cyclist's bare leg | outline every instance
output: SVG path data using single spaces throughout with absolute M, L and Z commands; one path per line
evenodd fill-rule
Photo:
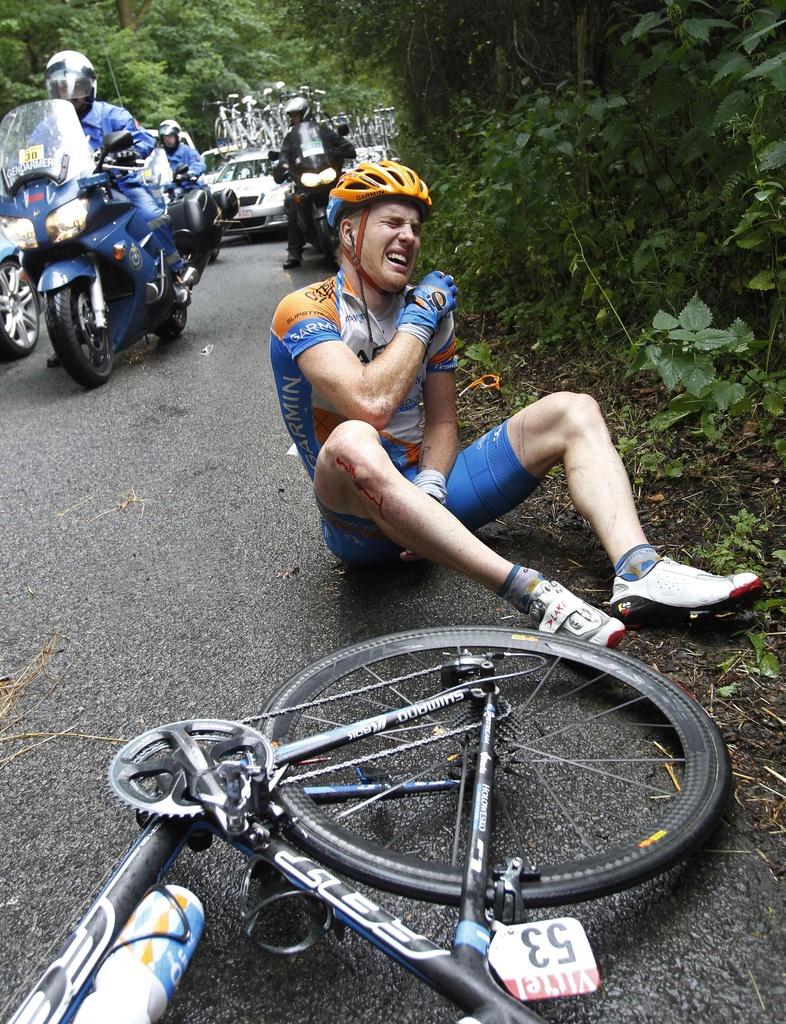
M 378 442 L 376 431 L 365 423 L 344 424 L 331 435 L 318 460 L 315 486 L 318 498 L 332 510 L 372 518 L 386 535 L 411 551 L 465 573 L 495 589 L 503 583 L 511 564 L 498 556 L 447 513 L 431 499 L 401 477 Z M 578 512 L 588 520 L 613 563 L 635 545 L 647 543 L 634 503 L 630 482 L 597 403 L 591 396 L 564 392 L 547 396 L 511 417 L 508 429 L 510 442 L 520 462 L 535 477 L 543 477 L 553 466 L 564 464 L 569 493 Z M 350 443 L 352 472 L 343 468 L 339 450 Z M 385 505 L 382 513 L 378 504 L 384 493 Z M 374 484 L 364 478 L 366 473 L 373 473 Z M 364 490 L 374 492 L 373 502 Z M 359 483 L 357 473 L 363 475 L 364 483 Z
M 599 406 L 591 396 L 562 392 L 546 396 L 514 415 L 509 422 L 509 440 L 520 462 L 534 476 L 540 478 L 559 463 L 564 466 L 569 492 L 576 510 L 588 521 L 613 563 L 635 545 L 647 543 L 634 503 L 631 485 L 621 460 L 613 444 Z
M 462 573 L 497 592 L 507 578 L 514 565 L 493 551 L 462 525 L 460 521 L 423 491 L 411 483 L 398 471 L 381 445 L 376 429 L 361 421 L 348 421 L 335 428 L 321 450 L 317 462 L 314 482 L 316 495 L 325 506 L 335 512 L 372 519 L 384 534 L 402 547 L 434 562 Z
M 409 481 L 398 471 L 381 445 L 376 430 L 367 423 L 349 421 L 337 426 L 319 453 L 315 476 L 315 493 L 322 504 L 335 512 L 372 519 L 385 535 L 408 551 L 460 572 L 492 590 L 519 610 L 530 615 L 542 630 L 556 632 L 602 646 L 615 646 L 624 632 L 624 627 L 619 621 L 588 605 L 557 583 L 547 581 L 532 567 L 526 568 L 508 561 L 490 549 L 445 508 Z

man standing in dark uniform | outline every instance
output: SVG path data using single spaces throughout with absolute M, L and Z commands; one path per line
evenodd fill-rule
M 298 126 L 309 120 L 310 109 L 308 100 L 302 96 L 297 96 L 289 100 L 284 109 L 292 126 L 281 144 L 279 170 L 281 176 L 290 171 L 294 161 L 293 144 L 298 134 Z M 287 216 L 287 258 L 283 265 L 283 269 L 291 269 L 300 266 L 305 240 L 298 222 L 297 205 L 294 195 L 288 195 L 285 201 L 285 208 Z M 354 146 L 349 140 L 323 125 L 317 125 L 319 134 L 330 163 L 336 168 L 338 178 L 345 159 L 353 159 L 356 155 Z

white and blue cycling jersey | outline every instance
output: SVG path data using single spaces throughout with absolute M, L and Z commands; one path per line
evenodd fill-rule
M 288 431 L 312 480 L 319 451 L 332 430 L 346 418 L 313 386 L 297 364 L 298 357 L 312 346 L 328 341 L 345 343 L 365 364 L 374 359 L 395 336 L 397 317 L 405 302 L 404 294 L 394 296 L 385 314 L 366 313 L 360 297 L 354 293 L 340 270 L 335 277 L 289 294 L 278 304 L 271 329 L 270 356 L 282 415 Z M 468 527 L 476 528 L 517 506 L 539 482 L 520 463 L 510 444 L 506 422 L 501 424 L 459 452 L 448 478 L 446 507 Z M 423 433 L 422 392 L 427 373 L 455 371 L 457 363 L 453 319 L 451 314 L 443 320 L 424 354 L 423 363 L 406 397 L 379 439 L 397 469 L 410 480 L 416 475 Z M 348 563 L 371 564 L 396 558 L 402 549 L 382 532 L 372 520 L 332 511 L 319 502 L 324 540 L 332 552 Z
M 279 304 L 273 319 L 270 342 L 270 354 L 281 410 L 286 426 L 312 479 L 319 449 L 332 431 L 344 418 L 326 397 L 315 390 L 297 365 L 297 358 L 310 347 L 327 341 L 342 342 L 365 364 L 371 362 L 396 334 L 396 320 L 405 302 L 403 295 L 392 296 L 388 310 L 382 315 L 369 312 L 371 338 L 362 302 L 345 281 L 343 272 L 339 271 L 336 276 L 289 294 Z M 424 356 L 423 363 L 406 397 L 381 436 L 381 442 L 396 466 L 402 470 L 417 466 L 422 436 L 421 398 L 423 385 L 427 373 L 453 371 L 456 367 L 455 338 L 452 316 L 448 316 L 441 323 Z

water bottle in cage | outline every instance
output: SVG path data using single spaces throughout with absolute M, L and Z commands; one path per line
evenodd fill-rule
M 185 888 L 176 885 L 156 886 L 147 894 L 133 913 L 97 972 L 93 991 L 87 996 L 74 1019 L 75 1024 L 152 1024 L 163 1015 L 188 964 L 203 930 L 204 912 L 200 900 Z

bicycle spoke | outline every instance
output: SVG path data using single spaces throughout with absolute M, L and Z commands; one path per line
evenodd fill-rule
M 405 674 L 388 679 L 381 677 L 368 666 L 363 666 L 363 671 L 366 672 L 383 685 L 400 684 L 404 682 L 425 676 L 432 673 L 439 673 L 439 666 L 435 666 L 431 665 Z
M 462 771 L 459 788 L 454 828 L 453 833 L 453 844 L 450 864 L 456 865 L 458 861 L 458 850 L 460 841 L 461 829 L 461 820 L 464 804 L 468 771 L 468 745 L 466 739 L 462 743 L 463 752 L 462 759 Z
M 542 760 L 528 759 L 524 762 L 513 762 L 520 764 L 562 764 L 575 767 L 584 767 L 587 771 L 611 780 L 621 782 L 628 786 L 636 786 L 642 789 L 654 792 L 660 795 L 668 795 L 665 791 L 646 783 L 637 780 L 628 776 L 617 775 L 610 772 L 605 772 L 596 767 L 592 767 L 587 761 L 577 761 L 563 756 L 555 755 L 550 756 L 543 752 L 538 752 L 545 754 Z M 659 762 L 663 764 L 663 759 Z
M 548 740 L 594 722 L 625 709 L 641 703 L 644 699 L 643 697 L 636 697 L 617 706 L 597 713 L 587 718 L 577 720 L 543 735 L 538 738 L 542 741 Z M 511 745 L 515 747 L 516 743 Z M 530 749 L 525 746 L 524 749 Z
M 560 660 L 555 660 L 540 680 L 535 688 L 525 701 L 522 710 L 525 710 L 533 701 L 537 696 L 537 695 L 556 671 L 560 663 Z
M 564 793 L 558 793 L 554 788 L 551 782 L 543 776 L 541 772 L 535 769 L 535 773 L 538 777 L 541 785 L 549 794 L 551 798 L 550 807 L 555 808 L 560 816 L 575 834 L 586 851 L 593 855 L 596 851 L 595 845 L 591 844 L 585 832 L 580 828 L 575 814 L 569 814 L 566 806 Z

